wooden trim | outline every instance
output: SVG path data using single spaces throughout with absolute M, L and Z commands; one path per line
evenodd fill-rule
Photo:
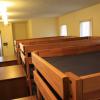
M 83 93 L 86 93 L 94 91 L 100 90 L 100 73 L 97 73 L 93 74 L 87 75 L 80 77 L 83 81 Z
M 68 90 L 64 89 L 64 87 L 65 83 L 64 85 L 63 82 L 67 81 L 66 84 L 67 85 L 66 88 L 68 85 L 68 79 L 65 74 L 60 71 L 50 64 L 44 60 L 34 53 L 32 53 L 32 61 L 36 68 L 44 77 L 48 82 L 56 91 L 62 98 L 66 98 L 64 97 L 64 93 L 65 91 L 67 96 L 65 97 L 68 97 L 70 95 L 68 94 L 69 90 L 67 89 Z
M 82 97 L 83 99 L 83 94 L 82 81 L 83 80 L 79 79 L 81 78 L 71 72 L 67 72 L 65 73 L 68 78 L 69 78 L 70 82 L 69 86 L 70 88 L 70 99 L 73 100 L 83 100 Z
M 45 83 L 44 81 L 43 83 L 43 81 L 39 76 L 35 70 L 34 72 L 34 79 L 37 86 L 38 89 L 39 87 L 39 90 L 46 100 L 57 100 L 57 99 L 48 87 Z

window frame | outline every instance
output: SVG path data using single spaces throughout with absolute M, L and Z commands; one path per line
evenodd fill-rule
M 64 24 L 60 25 L 60 36 L 68 36 L 68 25 Z M 61 32 L 61 28 L 62 26 L 66 26 L 66 35 L 62 35 Z
M 84 20 L 80 21 L 80 37 L 84 37 L 86 36 L 81 36 L 81 23 L 84 22 L 90 22 L 90 35 L 88 36 L 92 36 L 93 35 L 92 31 L 93 33 L 93 24 L 92 20 L 88 19 L 86 20 Z

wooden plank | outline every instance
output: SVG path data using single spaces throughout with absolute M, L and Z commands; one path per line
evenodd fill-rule
M 66 92 L 66 97 L 67 99 L 69 95 L 69 93 L 68 95 L 69 91 L 68 86 L 68 82 L 69 82 L 67 77 L 61 72 L 53 66 L 44 60 L 34 53 L 32 53 L 32 61 L 36 68 L 44 77 L 49 83 L 57 92 L 62 98 L 66 98 L 64 97 L 65 95 L 64 95 Z M 66 84 L 62 84 L 65 82 L 66 82 Z
M 41 41 L 39 42 L 45 41 L 59 39 L 64 39 L 69 38 L 71 37 L 61 36 L 52 36 L 54 37 L 49 37 L 37 38 L 26 39 L 14 40 L 14 44 L 15 48 L 19 48 L 19 43 L 23 43 L 26 44 L 29 43 L 27 44 L 34 42 Z
M 73 46 L 67 46 L 69 47 L 56 48 L 49 49 L 39 50 L 34 51 L 37 52 L 39 56 L 44 57 L 48 57 L 59 56 L 68 55 L 72 55 L 77 53 L 77 48 L 76 48 Z
M 28 52 L 26 53 L 31 52 L 35 50 L 49 49 L 56 48 L 69 47 L 67 46 L 71 47 L 69 46 L 79 47 L 77 46 L 82 47 L 95 46 L 99 46 L 100 44 L 100 40 L 81 40 L 77 41 L 72 41 L 62 42 L 64 41 L 60 42 L 56 43 L 58 42 L 53 43 L 43 44 L 27 45 L 24 45 L 24 52 Z
M 83 83 L 83 93 L 86 93 L 94 91 L 100 90 L 100 73 L 97 73 L 93 74 L 87 75 L 80 77 L 82 79 Z
M 50 89 L 48 87 L 46 84 L 37 73 L 38 72 L 34 71 L 34 80 L 37 86 L 37 87 L 45 99 L 46 100 L 57 100 L 57 99 Z
M 82 80 L 80 79 L 81 78 L 71 72 L 65 72 L 65 75 L 69 78 L 70 82 L 69 86 L 70 88 L 70 99 L 73 100 L 84 100 L 82 98 L 83 94 L 82 87 Z

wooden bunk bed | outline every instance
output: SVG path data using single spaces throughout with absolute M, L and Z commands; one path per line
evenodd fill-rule
M 99 100 L 100 98 L 100 65 L 99 61 L 100 57 L 100 45 L 89 45 L 87 46 L 75 46 L 60 48 L 45 50 L 39 50 L 32 53 L 32 61 L 35 66 L 36 70 L 35 74 L 34 74 L 36 85 L 37 83 L 37 87 L 45 99 L 48 95 L 45 96 L 42 92 L 40 87 L 39 86 L 38 81 L 42 80 L 42 78 L 45 78 L 46 82 L 47 83 L 52 87 L 55 89 L 56 86 L 56 89 L 56 93 L 54 91 L 53 93 L 58 95 L 62 98 L 59 100 L 67 100 L 63 98 L 60 93 L 62 93 L 63 96 L 67 94 L 68 100 Z M 68 77 L 68 81 L 65 82 L 60 80 L 65 74 L 67 79 Z M 69 90 L 65 93 L 64 94 L 64 89 L 65 88 L 68 87 L 67 90 Z M 57 75 L 61 78 L 60 79 L 57 77 L 54 76 Z M 41 76 L 42 77 L 38 77 L 37 74 Z M 63 86 L 63 83 L 67 85 Z M 40 82 L 41 86 L 42 88 L 42 84 Z M 59 83 L 62 82 L 62 85 Z M 40 80 L 36 79 L 39 78 Z M 57 100 L 58 98 L 54 99 Z M 60 91 L 57 91 L 57 89 Z M 60 74 L 63 73 L 62 75 Z

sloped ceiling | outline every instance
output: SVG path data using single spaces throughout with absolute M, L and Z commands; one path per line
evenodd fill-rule
M 100 0 L 0 0 L 0 2 L 3 1 L 6 3 L 10 3 L 10 4 L 7 9 L 8 15 L 10 20 L 23 20 L 35 17 L 54 17 L 59 16 L 63 14 L 77 10 L 83 8 L 99 3 L 100 3 Z

